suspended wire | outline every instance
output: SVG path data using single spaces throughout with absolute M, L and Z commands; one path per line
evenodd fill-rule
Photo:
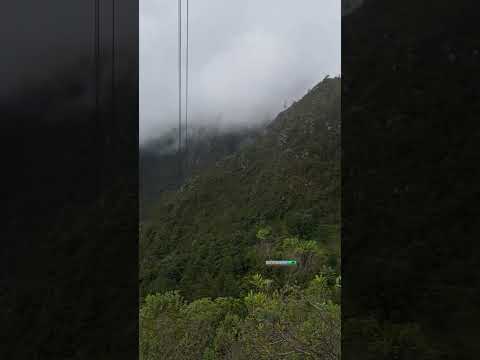
M 94 42 L 95 50 L 94 48 L 95 54 L 94 53 L 95 59 L 95 106 L 96 122 L 98 125 L 98 117 L 99 113 L 98 109 L 99 99 L 99 51 L 100 53 L 99 45 L 100 41 L 99 34 L 99 0 L 95 0 L 94 7 L 94 38 L 95 36 Z
M 181 37 L 182 17 L 181 4 L 181 0 L 178 0 L 178 107 L 179 105 L 178 112 L 178 129 L 179 133 L 178 146 L 179 173 L 180 180 L 181 178 L 181 173 L 182 169 L 181 158 L 182 134 L 182 120 L 181 122 L 182 105 L 181 100 L 182 94 L 181 79 L 182 81 L 181 63 L 182 65 L 181 56 L 181 43 L 182 45 Z
M 189 79 L 189 25 L 189 0 L 186 0 L 186 62 L 185 71 L 186 75 L 185 92 L 185 149 L 186 155 L 188 150 L 188 101 Z
M 116 47 L 115 24 L 116 26 L 115 19 L 115 15 L 116 17 L 115 10 L 116 12 L 115 5 L 115 1 L 117 0 L 112 0 L 112 55 L 111 53 L 112 59 L 112 69 L 111 78 L 112 82 L 111 84 L 112 90 L 111 88 L 112 96 L 112 111 L 111 109 L 112 115 L 112 123 L 111 125 L 113 126 L 115 118 L 115 55 Z
M 100 55 L 100 7 L 99 0 L 95 0 L 94 5 L 94 41 L 95 81 L 95 108 L 94 112 L 95 124 L 95 145 L 100 154 L 98 157 L 97 176 L 97 190 L 100 194 L 101 190 L 102 163 L 102 158 L 101 141 L 100 112 L 99 108 L 100 102 L 99 98 L 100 94 L 100 63 L 99 59 Z

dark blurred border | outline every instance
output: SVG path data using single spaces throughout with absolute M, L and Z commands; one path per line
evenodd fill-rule
M 342 176 L 343 188 L 342 281 L 343 345 L 342 354 L 344 359 L 474 359 L 479 353 L 480 281 L 479 223 L 480 177 L 478 140 L 480 135 L 478 116 L 480 108 L 480 38 L 478 34 L 478 1 L 403 1 L 365 0 L 344 2 L 345 15 L 342 19 Z
M 0 59 L 0 87 L 2 183 L 2 204 L 6 212 L 1 230 L 0 271 L 0 359 L 135 359 L 138 355 L 138 245 L 138 0 L 115 0 L 97 1 L 19 0 L 3 3 L 0 22 L 0 41 L 2 48 Z

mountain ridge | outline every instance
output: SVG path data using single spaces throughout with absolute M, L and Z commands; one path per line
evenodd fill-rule
M 242 277 L 253 271 L 263 271 L 264 256 L 274 253 L 286 237 L 292 236 L 322 244 L 327 254 L 315 266 L 324 267 L 326 258 L 339 270 L 339 216 L 340 190 L 339 186 L 340 156 L 340 79 L 327 77 L 288 109 L 280 113 L 251 144 L 217 162 L 189 180 L 177 191 L 164 192 L 151 212 L 148 220 L 141 224 L 140 257 L 140 279 L 141 295 L 174 289 L 178 289 L 188 298 L 210 297 L 238 295 L 241 290 Z M 271 229 L 271 240 L 260 250 L 257 233 L 262 228 Z M 315 271 L 298 271 L 296 280 L 307 281 L 306 273 L 315 274 Z

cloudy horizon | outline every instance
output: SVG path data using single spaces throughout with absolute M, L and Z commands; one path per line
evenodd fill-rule
M 190 0 L 189 8 L 190 24 L 189 123 L 195 126 L 221 117 L 223 125 L 231 127 L 259 122 L 273 117 L 282 110 L 285 102 L 289 104 L 302 96 L 312 87 L 327 75 L 336 76 L 340 74 L 340 38 L 341 26 L 340 0 L 304 0 L 297 2 L 282 0 L 246 0 L 227 3 L 221 0 L 209 0 L 208 4 Z M 178 122 L 178 75 L 177 0 L 141 0 L 140 8 L 140 142 L 156 137 L 176 126 Z M 185 0 L 182 5 L 184 11 L 186 6 Z

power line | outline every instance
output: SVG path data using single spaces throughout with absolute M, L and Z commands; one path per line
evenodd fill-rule
M 100 59 L 99 61 L 100 53 L 100 0 L 94 0 L 94 47 L 95 69 L 95 110 L 94 114 L 95 122 L 95 145 L 100 154 L 98 157 L 97 176 L 97 190 L 100 195 L 102 188 L 102 172 L 103 164 L 102 159 L 103 153 L 103 149 L 101 149 L 102 140 L 102 136 L 100 122 Z
M 179 108 L 178 119 L 178 129 L 179 133 L 178 146 L 179 175 L 180 180 L 181 179 L 182 171 L 181 157 L 182 135 L 181 133 L 182 129 L 182 123 L 181 119 L 182 105 L 181 101 L 182 93 L 181 82 L 182 78 L 181 65 L 181 46 L 182 44 L 181 37 L 182 17 L 181 0 L 178 0 L 178 92 L 178 104 Z
M 185 95 L 185 151 L 188 152 L 188 101 L 189 79 L 189 25 L 189 0 L 186 0 L 186 63 L 185 70 L 186 74 Z
M 182 56 L 182 0 L 178 0 L 178 154 L 179 178 L 181 181 L 183 169 L 183 160 L 186 159 L 188 148 L 188 127 L 189 83 L 189 0 L 186 0 L 186 27 L 185 72 L 185 127 L 184 140 L 182 144 L 182 127 L 183 127 L 182 118 Z M 182 145 L 185 147 L 184 151 L 185 157 L 182 153 Z
M 116 61 L 115 63 L 116 47 L 116 37 L 115 33 L 116 29 L 116 23 L 115 19 L 116 13 L 115 0 L 112 0 L 112 49 L 111 47 L 112 52 L 111 57 L 112 55 L 112 61 L 111 78 L 112 84 L 111 82 L 112 91 L 111 89 L 112 95 L 112 111 L 111 109 L 112 115 L 112 126 L 113 126 L 115 119 L 116 112 L 115 111 L 116 98 L 115 89 L 116 82 L 115 75 L 115 69 Z

